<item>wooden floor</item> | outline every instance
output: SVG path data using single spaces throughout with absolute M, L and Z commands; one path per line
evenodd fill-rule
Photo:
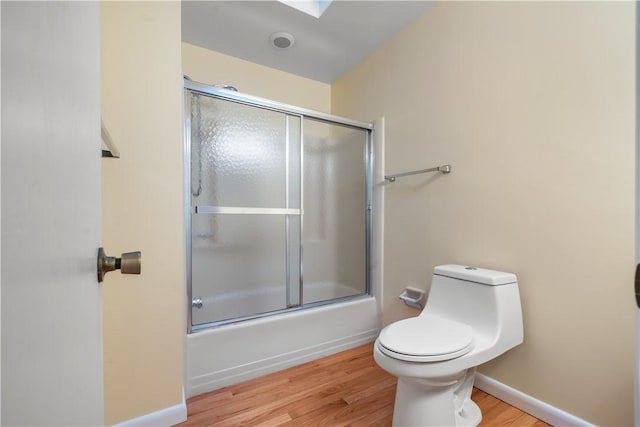
M 287 426 L 391 426 L 396 379 L 377 366 L 372 355 L 372 343 L 350 350 L 269 375 L 191 398 L 187 400 L 188 420 L 179 426 L 258 426 L 262 427 Z M 471 397 L 479 406 L 484 416 L 480 426 L 494 426 L 541 427 L 547 424 L 475 388 Z

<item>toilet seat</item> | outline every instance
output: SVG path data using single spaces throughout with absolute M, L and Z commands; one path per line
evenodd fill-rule
M 395 322 L 382 330 L 378 339 L 378 347 L 382 353 L 399 360 L 418 362 L 435 362 L 453 359 L 469 352 L 473 346 L 473 329 L 468 325 L 433 314 L 424 314 L 419 316 Z

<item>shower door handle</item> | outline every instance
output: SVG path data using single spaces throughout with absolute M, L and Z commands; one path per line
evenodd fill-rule
M 103 248 L 99 248 L 97 260 L 97 272 L 98 282 L 102 282 L 107 272 L 113 271 L 119 269 L 122 274 L 141 274 L 141 253 L 140 251 L 125 253 L 121 254 L 121 258 L 107 256 Z

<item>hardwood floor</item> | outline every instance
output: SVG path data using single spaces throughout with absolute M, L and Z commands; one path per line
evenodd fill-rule
M 262 427 L 285 426 L 391 426 L 396 383 L 396 379 L 377 366 L 372 356 L 372 344 L 368 344 L 295 367 L 188 399 L 188 420 L 178 426 L 245 426 Z M 471 397 L 479 406 L 483 414 L 482 426 L 543 427 L 547 424 L 475 388 Z

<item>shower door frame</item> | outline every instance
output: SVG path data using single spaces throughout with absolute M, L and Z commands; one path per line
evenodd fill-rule
M 371 295 L 372 286 L 371 259 L 373 175 L 373 153 L 372 140 L 373 124 L 285 104 L 238 92 L 214 87 L 184 78 L 184 171 L 186 250 L 187 308 L 187 334 L 217 326 L 320 306 Z M 192 285 L 192 253 L 191 216 L 194 212 L 191 203 L 191 101 L 189 96 L 191 92 L 224 100 L 294 116 L 300 117 L 300 149 L 302 154 L 304 147 L 304 118 L 324 123 L 357 129 L 365 131 L 366 135 L 364 159 L 365 173 L 365 292 L 361 294 L 303 304 L 303 249 L 302 245 L 304 224 L 303 217 L 303 189 L 304 165 L 301 157 L 300 172 L 300 258 L 299 305 L 278 310 L 230 319 L 221 320 L 194 325 L 192 319 L 193 300 Z M 289 299 L 289 284 L 287 284 L 287 299 Z

